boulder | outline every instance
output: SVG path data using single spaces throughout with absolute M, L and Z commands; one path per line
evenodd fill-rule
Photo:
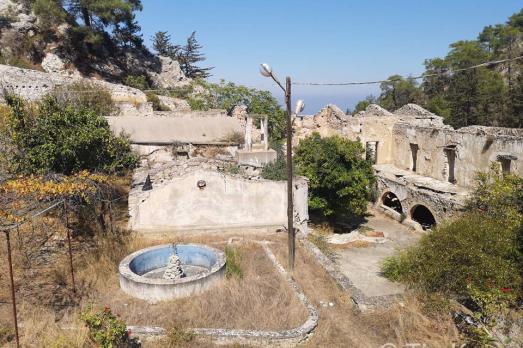
M 162 104 L 170 109 L 170 111 L 190 111 L 191 107 L 187 101 L 182 99 L 158 95 L 158 97 L 161 103 Z
M 75 68 L 68 68 L 64 60 L 54 53 L 49 52 L 43 59 L 41 64 L 44 71 L 49 73 L 53 73 L 67 76 L 78 77 L 82 76 L 79 71 Z
M 180 67 L 180 64 L 176 61 L 168 57 L 160 56 L 159 58 L 161 67 L 159 72 L 149 72 L 149 75 L 155 87 L 156 88 L 165 89 L 169 89 L 185 85 L 191 81 L 184 74 Z

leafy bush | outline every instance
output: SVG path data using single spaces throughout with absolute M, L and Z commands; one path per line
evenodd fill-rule
M 124 79 L 124 84 L 131 87 L 142 90 L 146 90 L 150 88 L 151 87 L 147 77 L 144 75 L 129 75 Z
M 136 156 L 132 153 L 128 139 L 123 136 L 115 136 L 110 129 L 106 119 L 90 109 L 64 104 L 52 95 L 42 101 L 33 110 L 17 97 L 8 96 L 6 99 L 11 111 L 8 122 L 9 134 L 17 149 L 14 159 L 16 165 L 13 171 L 25 173 L 41 173 L 54 172 L 68 174 L 82 170 L 112 172 L 117 172 L 134 166 L 137 162 Z
M 275 161 L 267 164 L 262 169 L 261 173 L 261 177 L 268 180 L 281 181 L 287 180 L 287 164 L 286 157 L 283 151 L 281 144 L 279 144 L 276 146 L 277 157 Z
M 111 310 L 109 307 L 105 307 L 101 312 L 97 312 L 93 311 L 92 306 L 88 306 L 80 313 L 80 319 L 85 323 L 89 330 L 89 336 L 92 341 L 104 348 L 123 347 L 123 344 L 129 341 L 129 336 L 127 331 L 125 322 L 117 317 Z
M 50 98 L 54 99 L 54 102 L 59 104 L 58 107 L 64 108 L 73 105 L 78 109 L 87 109 L 98 115 L 105 116 L 112 114 L 115 110 L 115 106 L 111 94 L 107 89 L 89 82 L 78 82 L 64 87 L 59 87 L 54 89 L 50 94 Z
M 225 250 L 226 258 L 226 265 L 225 274 L 227 278 L 235 277 L 239 278 L 243 278 L 243 272 L 241 266 L 241 256 L 239 251 L 235 248 L 230 246 L 226 246 Z
M 158 95 L 155 94 L 151 92 L 148 92 L 146 93 L 147 101 L 152 103 L 153 110 L 158 111 L 170 111 L 170 108 L 162 104 L 158 96 Z
M 295 161 L 298 174 L 306 176 L 309 180 L 309 207 L 319 211 L 324 217 L 347 216 L 361 216 L 365 214 L 367 207 L 367 199 L 375 180 L 370 162 L 363 159 L 364 149 L 358 141 L 352 141 L 336 136 L 322 138 L 317 132 L 301 141 L 295 152 Z
M 439 226 L 431 233 L 422 237 L 419 244 L 384 261 L 382 272 L 391 279 L 403 281 L 423 290 L 442 293 L 471 301 L 485 312 L 488 302 L 497 303 L 501 302 L 510 303 L 523 296 L 522 289 L 523 250 L 521 240 L 523 233 L 523 207 L 521 198 L 523 194 L 523 179 L 510 175 L 501 176 L 495 170 L 478 176 L 477 186 L 470 199 L 465 213 L 449 223 Z

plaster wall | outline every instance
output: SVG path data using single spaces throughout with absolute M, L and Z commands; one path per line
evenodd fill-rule
M 263 180 L 247 180 L 243 178 L 213 171 L 197 170 L 173 179 L 152 191 L 140 192 L 140 200 L 133 200 L 135 207 L 130 207 L 130 221 L 132 229 L 144 232 L 149 232 L 197 229 L 218 229 L 240 227 L 277 226 L 286 225 L 287 218 L 286 213 L 287 196 L 286 189 L 286 182 L 278 182 Z M 298 228 L 303 229 L 308 219 L 307 200 L 307 180 L 303 178 L 296 178 L 294 191 L 295 219 Z M 197 184 L 199 180 L 205 180 L 205 187 L 200 189 Z

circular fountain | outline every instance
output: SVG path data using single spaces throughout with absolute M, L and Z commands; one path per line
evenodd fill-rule
M 133 253 L 124 258 L 119 265 L 120 285 L 123 291 L 132 296 L 151 302 L 180 298 L 198 294 L 210 288 L 223 278 L 226 259 L 222 251 L 205 245 L 195 244 L 166 244 L 143 249 Z

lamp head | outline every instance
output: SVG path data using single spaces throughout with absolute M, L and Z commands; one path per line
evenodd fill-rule
M 265 77 L 270 77 L 272 74 L 272 70 L 271 68 L 268 64 L 264 63 L 260 65 L 260 73 Z
M 301 113 L 304 110 L 305 106 L 305 102 L 301 99 L 297 101 L 295 109 L 295 113 L 297 114 Z

